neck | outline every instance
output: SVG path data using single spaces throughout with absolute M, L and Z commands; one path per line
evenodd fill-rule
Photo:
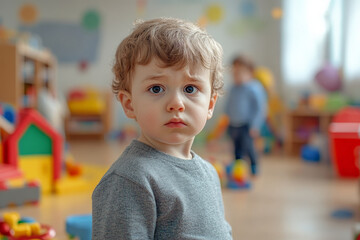
M 165 143 L 148 138 L 142 134 L 138 139 L 138 141 L 142 142 L 160 151 L 172 156 L 183 159 L 187 160 L 191 160 L 192 159 L 191 148 L 194 138 L 188 141 L 182 143 L 176 144 L 171 144 Z

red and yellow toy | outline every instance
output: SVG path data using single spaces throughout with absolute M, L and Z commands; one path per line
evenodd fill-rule
M 4 213 L 3 218 L 0 222 L 0 240 L 49 240 L 54 238 L 56 234 L 55 230 L 51 227 L 47 225 L 42 224 L 35 222 L 30 223 L 22 220 L 17 212 L 7 212 L 9 213 Z
M 233 189 L 248 189 L 252 186 L 249 180 L 247 163 L 243 160 L 236 160 L 236 161 L 231 164 L 232 165 L 227 166 L 226 171 L 228 177 L 227 186 L 228 188 Z

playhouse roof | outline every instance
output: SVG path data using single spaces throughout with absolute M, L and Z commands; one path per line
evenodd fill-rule
M 63 140 L 61 135 L 55 131 L 51 125 L 46 121 L 44 117 L 39 114 L 35 109 L 22 109 L 19 113 L 19 121 L 15 128 L 14 132 L 6 139 L 4 143 L 5 153 L 5 157 L 4 162 L 17 167 L 19 154 L 18 143 L 21 139 L 31 124 L 35 125 L 35 126 L 49 137 L 52 141 L 52 152 L 54 164 L 53 163 L 54 169 L 54 179 L 60 178 L 61 165 L 62 153 L 62 146 Z

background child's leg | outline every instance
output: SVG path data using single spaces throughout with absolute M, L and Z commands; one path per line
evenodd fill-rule
M 246 151 L 250 159 L 250 163 L 251 171 L 252 175 L 256 175 L 258 171 L 257 166 L 257 154 L 255 149 L 254 142 L 253 138 L 250 136 L 249 127 L 248 125 L 246 128 L 246 134 L 244 134 L 246 137 L 245 143 L 246 147 Z
M 235 160 L 240 159 L 242 159 L 244 150 L 244 146 L 243 143 L 244 139 L 243 132 L 241 129 L 241 127 L 235 127 L 229 126 L 228 131 L 229 135 L 233 142 L 234 150 L 234 154 Z

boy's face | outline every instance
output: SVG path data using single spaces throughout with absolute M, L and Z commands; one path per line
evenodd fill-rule
M 187 67 L 180 69 L 173 67 L 160 68 L 154 59 L 147 65 L 136 65 L 133 77 L 131 89 L 131 93 L 121 92 L 119 97 L 125 112 L 128 117 L 133 118 L 137 121 L 142 130 L 142 136 L 139 138 L 150 140 L 152 144 L 173 145 L 187 143 L 191 144 L 194 138 L 203 128 L 207 120 L 211 118 L 216 101 L 217 95 L 211 96 L 210 70 L 198 67 L 191 70 Z
M 233 79 L 235 84 L 240 85 L 252 79 L 252 75 L 248 68 L 246 66 L 239 64 L 234 64 L 232 68 Z

